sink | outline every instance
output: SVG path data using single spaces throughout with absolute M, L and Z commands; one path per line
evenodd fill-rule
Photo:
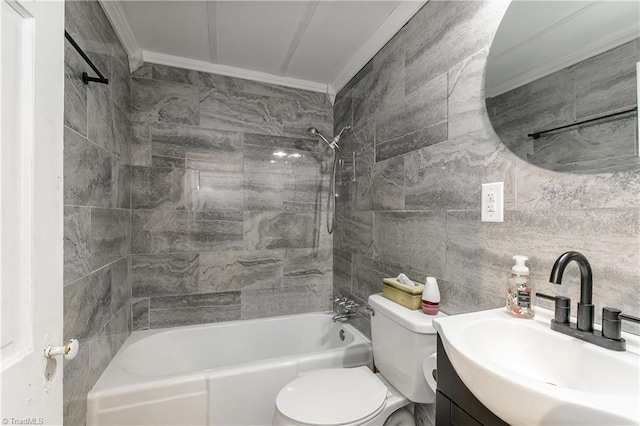
M 472 393 L 488 408 L 504 421 L 512 425 L 548 424 L 553 425 L 613 425 L 640 424 L 640 340 L 638 336 L 622 333 L 627 342 L 627 351 L 619 352 L 608 350 L 551 330 L 548 325 L 554 313 L 546 309 L 536 308 L 536 316 L 532 321 L 513 317 L 501 309 L 497 309 L 434 319 L 433 323 L 441 338 L 448 357 L 459 376 Z

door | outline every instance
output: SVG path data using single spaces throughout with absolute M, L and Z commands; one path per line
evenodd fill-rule
M 63 198 L 62 193 L 63 159 L 64 5 L 63 1 L 0 0 L 0 41 L 1 45 L 0 72 L 0 298 L 1 320 L 0 420 L 4 424 L 62 424 L 62 360 L 46 361 L 43 351 L 47 344 L 61 345 L 63 313 L 62 249 L 63 245 Z

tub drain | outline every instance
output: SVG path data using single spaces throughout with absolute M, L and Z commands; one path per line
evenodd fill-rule
M 345 339 L 345 333 L 343 329 L 342 328 L 339 332 L 339 336 L 341 341 L 344 341 Z

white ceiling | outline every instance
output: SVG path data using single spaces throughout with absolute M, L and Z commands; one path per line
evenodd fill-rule
M 534 1 L 515 1 L 511 3 L 501 23 L 491 48 L 486 75 L 486 96 L 494 96 L 508 91 L 620 45 L 640 36 L 640 1 L 636 0 Z
M 426 1 L 179 1 L 137 1 L 125 0 L 118 3 L 102 0 L 103 7 L 130 56 L 149 62 L 217 73 L 317 91 L 335 95 L 415 13 Z

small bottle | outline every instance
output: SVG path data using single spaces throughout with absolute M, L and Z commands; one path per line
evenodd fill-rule
M 426 280 L 425 287 L 422 294 L 422 310 L 425 314 L 432 315 L 437 315 L 439 311 L 440 294 L 436 278 L 432 277 L 427 277 Z
M 520 255 L 516 255 L 512 257 L 516 262 L 511 271 L 511 275 L 507 282 L 506 311 L 518 317 L 525 318 L 533 318 L 535 314 L 534 308 L 533 291 L 533 285 L 529 281 L 529 270 L 525 263 L 528 257 Z

